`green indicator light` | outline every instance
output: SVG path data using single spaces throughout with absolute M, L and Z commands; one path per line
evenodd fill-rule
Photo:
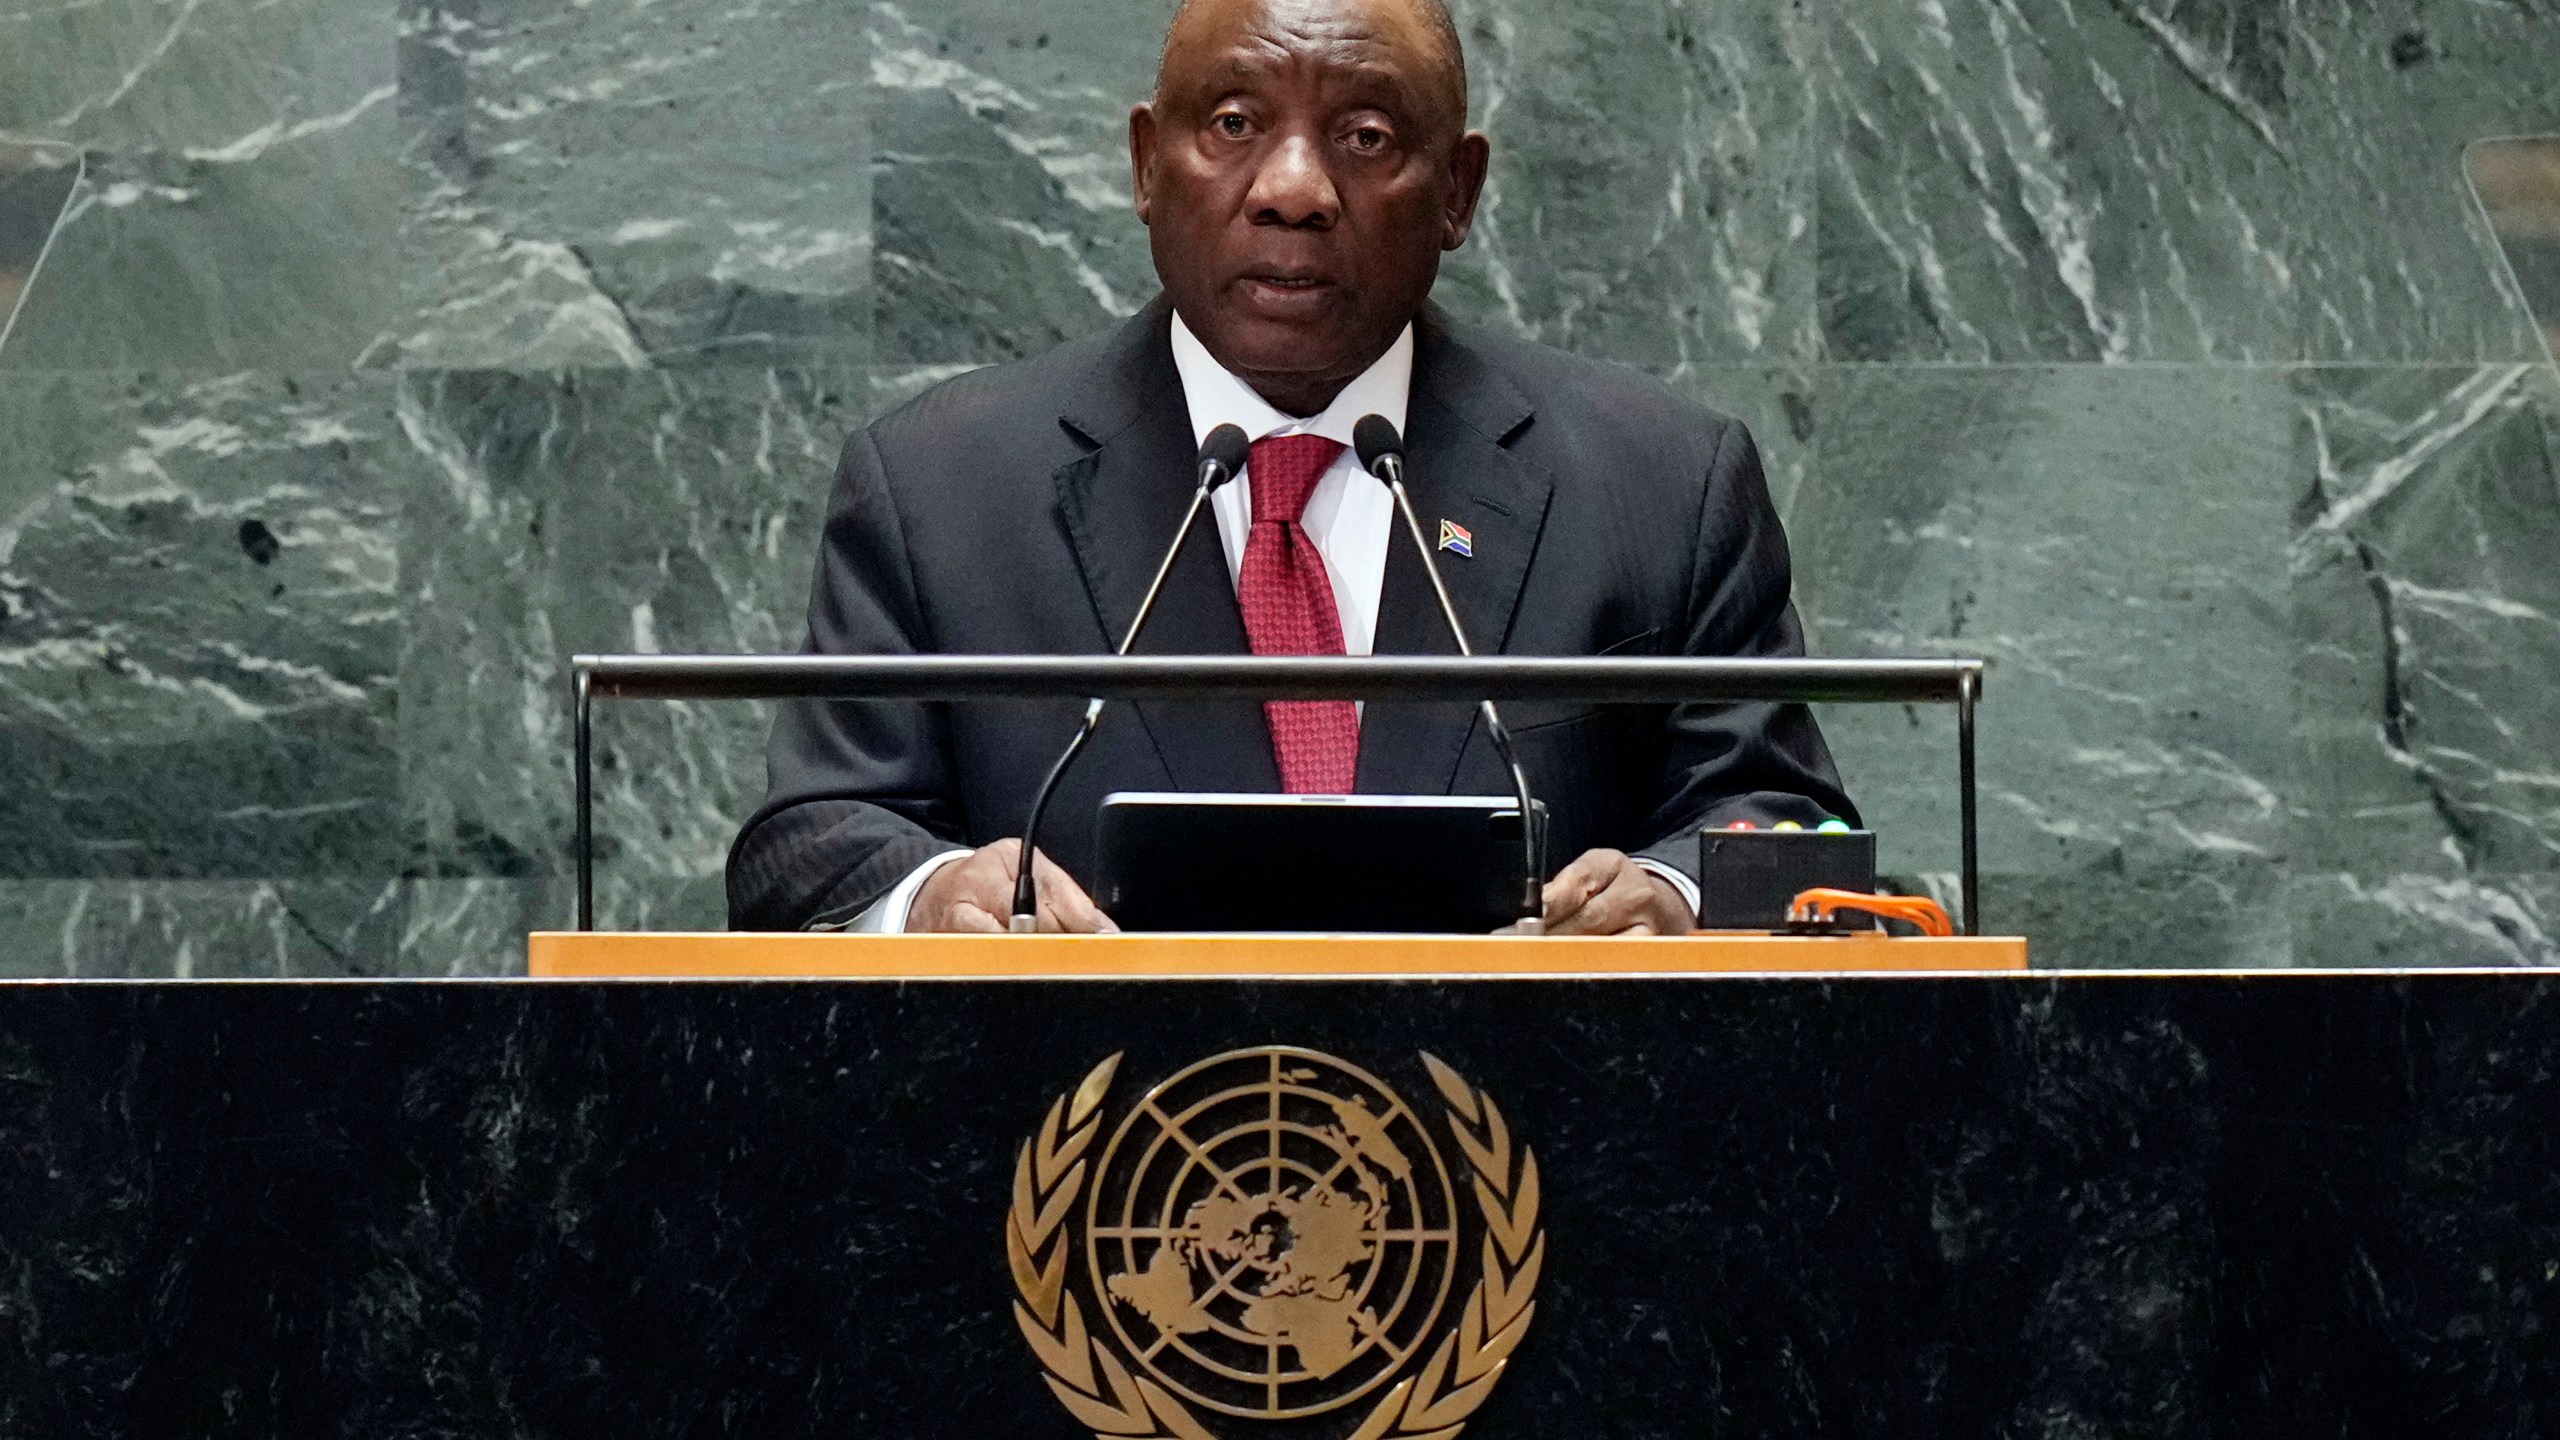
M 1823 821 L 1817 828 L 1818 833 L 1833 834 L 1841 834 L 1850 833 L 1852 828 L 1846 821 L 1835 818 Z

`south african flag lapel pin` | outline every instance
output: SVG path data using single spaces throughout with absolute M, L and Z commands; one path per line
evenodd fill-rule
M 1440 524 L 1438 549 L 1452 552 L 1463 558 L 1472 558 L 1472 535 L 1470 531 L 1451 520 L 1443 519 Z

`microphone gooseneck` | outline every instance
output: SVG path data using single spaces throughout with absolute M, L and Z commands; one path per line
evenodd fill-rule
M 1173 541 L 1165 553 L 1115 653 L 1127 656 L 1142 632 L 1173 566 L 1212 493 L 1243 471 L 1251 447 L 1242 428 L 1225 423 L 1213 429 L 1201 444 L 1196 467 L 1197 485 Z M 1090 699 L 1078 727 L 1038 789 L 1024 828 L 1009 929 L 1015 934 L 1037 932 L 1036 842 L 1046 809 L 1056 787 L 1097 728 L 1106 703 L 1099 697 Z
M 1388 487 L 1428 577 L 1453 640 L 1462 656 L 1474 655 L 1405 486 L 1403 442 L 1393 423 L 1376 414 L 1363 417 L 1354 428 L 1354 446 L 1362 467 Z M 1543 902 L 1544 838 L 1536 821 L 1528 779 L 1495 704 L 1489 699 L 1479 702 L 1490 741 L 1509 772 L 1520 811 L 1523 843 L 1524 880 L 1518 934 L 1543 934 Z

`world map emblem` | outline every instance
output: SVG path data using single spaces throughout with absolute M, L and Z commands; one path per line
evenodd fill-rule
M 1515 1144 L 1495 1103 L 1432 1055 L 1417 1056 L 1440 1101 L 1426 1113 L 1369 1070 L 1313 1050 L 1271 1045 L 1215 1055 L 1168 1076 L 1121 1109 L 1108 1103 L 1121 1056 L 1103 1060 L 1072 1093 L 1058 1098 L 1018 1158 L 1006 1232 L 1020 1327 L 1059 1402 L 1096 1436 L 1207 1439 L 1262 1431 L 1353 1440 L 1452 1439 L 1489 1395 L 1530 1324 L 1544 1251 L 1535 1156 Z M 1440 1137 L 1454 1141 L 1455 1176 Z

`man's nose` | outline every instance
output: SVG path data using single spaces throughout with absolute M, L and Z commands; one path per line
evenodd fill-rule
M 1265 155 L 1248 198 L 1248 210 L 1255 223 L 1329 229 L 1339 218 L 1340 198 L 1325 167 L 1319 146 L 1309 137 L 1292 134 L 1281 138 Z

